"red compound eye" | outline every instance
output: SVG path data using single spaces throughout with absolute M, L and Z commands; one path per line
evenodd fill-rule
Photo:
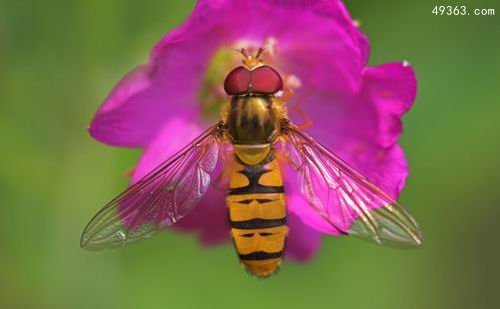
M 251 72 L 251 79 L 252 91 L 253 93 L 268 94 L 272 94 L 282 90 L 283 86 L 282 78 L 278 72 L 272 68 L 268 66 L 263 66 L 258 68 Z
M 244 67 L 240 66 L 231 71 L 226 78 L 224 84 L 224 88 L 226 93 L 230 95 L 240 95 L 248 92 L 249 88 L 250 78 L 251 72 Z

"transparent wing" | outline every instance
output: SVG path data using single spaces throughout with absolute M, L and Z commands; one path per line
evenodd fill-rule
M 347 163 L 320 144 L 307 134 L 299 130 L 291 123 L 285 131 L 285 140 L 282 151 L 289 163 L 298 173 L 298 182 L 303 196 L 307 198 L 311 207 L 328 223 L 342 234 L 353 235 L 380 244 L 401 247 L 421 246 L 422 240 L 421 232 L 417 224 L 410 214 L 399 204 L 386 193 L 351 167 Z
M 220 125 L 214 125 L 177 153 L 164 162 L 101 209 L 89 223 L 81 235 L 81 246 L 86 249 L 96 250 L 100 249 L 120 246 L 149 237 L 162 229 L 171 225 L 189 213 L 198 202 L 206 191 L 210 183 L 210 174 L 215 168 L 218 158 L 220 138 Z

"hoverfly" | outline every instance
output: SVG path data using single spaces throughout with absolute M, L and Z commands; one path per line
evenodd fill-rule
M 267 277 L 276 271 L 282 260 L 288 230 L 285 193 L 280 165 L 287 164 L 296 171 L 302 194 L 309 202 L 309 206 L 327 223 L 341 234 L 357 236 L 383 245 L 418 246 L 422 243 L 419 227 L 412 217 L 396 201 L 340 158 L 316 141 L 287 118 L 286 99 L 275 94 L 283 91 L 283 79 L 273 67 L 264 64 L 261 58 L 262 48 L 253 56 L 243 49 L 243 65 L 235 68 L 227 76 L 224 83 L 225 92 L 232 97 L 222 110 L 220 121 L 208 129 L 186 146 L 106 205 L 88 224 L 81 237 L 81 246 L 86 249 L 98 249 L 121 246 L 149 237 L 157 232 L 170 226 L 188 214 L 196 205 L 209 187 L 217 163 L 225 165 L 225 173 L 229 175 L 226 202 L 228 208 L 232 239 L 241 262 L 248 272 L 258 277 Z M 230 156 L 223 156 L 224 149 L 230 149 Z

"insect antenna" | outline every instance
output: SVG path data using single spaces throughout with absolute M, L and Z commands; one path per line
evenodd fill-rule
M 260 47 L 255 55 L 255 57 L 250 56 L 246 48 L 237 49 L 235 48 L 230 48 L 240 53 L 244 56 L 244 58 L 248 59 L 253 58 L 259 60 L 263 53 L 265 49 L 261 47 Z
M 232 49 L 240 53 L 244 56 L 244 59 L 242 59 L 244 66 L 251 70 L 263 65 L 263 61 L 260 58 L 264 50 L 262 47 L 258 49 L 257 53 L 253 56 L 249 54 L 246 48 L 237 49 L 233 48 Z
M 241 50 L 239 50 L 242 55 L 246 58 L 251 58 L 248 53 L 246 49 L 245 48 L 241 48 Z
M 243 55 L 245 59 L 251 58 L 251 56 L 250 56 L 245 48 L 238 49 L 236 48 L 230 48 L 233 50 Z
M 264 48 L 260 47 L 257 52 L 255 56 L 255 59 L 260 60 L 260 58 L 263 52 L 264 52 Z

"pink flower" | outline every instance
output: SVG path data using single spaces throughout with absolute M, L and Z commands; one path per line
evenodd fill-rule
M 144 148 L 144 152 L 133 174 L 132 183 L 136 181 L 198 135 L 207 125 L 216 121 L 221 103 L 229 99 L 222 90 L 223 81 L 228 72 L 239 63 L 240 56 L 230 48 L 251 48 L 266 47 L 265 60 L 283 74 L 288 84 L 295 86 L 295 94 L 290 103 L 290 119 L 296 123 L 304 123 L 304 118 L 294 106 L 298 106 L 308 114 L 313 123 L 308 133 L 352 165 L 393 197 L 397 197 L 404 186 L 408 171 L 403 151 L 397 142 L 402 130 L 401 117 L 412 105 L 416 95 L 416 81 L 412 67 L 404 63 L 392 63 L 368 68 L 369 42 L 357 27 L 340 1 L 330 0 L 317 1 L 289 0 L 200 0 L 190 17 L 179 27 L 171 31 L 157 43 L 147 64 L 139 66 L 128 74 L 117 84 L 96 114 L 89 128 L 90 134 L 99 141 L 115 146 Z M 300 195 L 295 181 L 289 180 L 286 186 L 290 233 L 287 244 L 287 257 L 305 261 L 319 249 L 321 233 L 337 235 L 337 231 L 320 219 L 307 205 L 307 201 Z M 192 213 L 175 225 L 177 229 L 197 231 L 203 244 L 214 244 L 230 239 L 224 192 L 210 188 Z M 286 171 L 286 179 L 293 179 L 292 171 Z

